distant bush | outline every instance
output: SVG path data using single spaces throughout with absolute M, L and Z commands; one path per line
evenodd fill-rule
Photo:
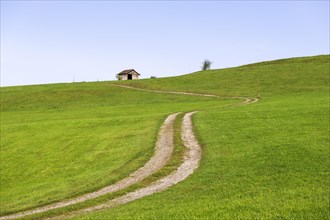
M 212 62 L 206 59 L 205 59 L 202 64 L 201 68 L 204 72 L 204 70 L 209 70 L 211 66 Z

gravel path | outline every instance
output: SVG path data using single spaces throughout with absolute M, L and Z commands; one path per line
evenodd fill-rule
M 136 200 L 155 193 L 163 191 L 172 186 L 182 181 L 192 174 L 196 168 L 198 168 L 201 157 L 201 153 L 202 149 L 195 136 L 193 131 L 192 116 L 198 111 L 194 112 L 186 113 L 183 118 L 182 124 L 182 128 L 181 137 L 186 148 L 184 159 L 183 163 L 177 168 L 177 170 L 166 176 L 152 183 L 148 186 L 126 194 L 126 195 L 116 198 L 100 205 L 91 207 L 73 212 L 68 215 L 56 216 L 58 217 L 46 219 L 51 220 L 62 219 L 79 215 L 107 208 L 111 208 L 128 203 L 132 201 Z M 245 98 L 245 101 L 238 105 L 246 105 L 254 103 L 260 100 L 257 98 Z
M 59 202 L 31 210 L 21 212 L 6 216 L 1 217 L 0 220 L 20 218 L 21 217 L 44 212 L 55 209 L 75 204 L 89 200 L 106 194 L 115 192 L 121 190 L 139 182 L 159 170 L 170 160 L 174 146 L 173 139 L 173 124 L 176 117 L 178 113 L 175 113 L 168 116 L 163 124 L 160 129 L 155 149 L 155 153 L 147 163 L 142 167 L 133 173 L 128 177 L 112 185 L 103 188 L 97 191 L 85 194 L 79 197 Z
M 194 134 L 193 130 L 192 119 L 192 115 L 196 112 L 191 112 L 184 115 L 182 123 L 182 131 L 181 136 L 183 141 L 186 148 L 184 157 L 184 161 L 175 171 L 168 175 L 152 183 L 148 186 L 126 194 L 126 195 L 119 197 L 97 206 L 91 207 L 73 212 L 68 215 L 57 216 L 57 217 L 47 219 L 49 220 L 62 219 L 72 217 L 86 213 L 107 208 L 111 208 L 128 203 L 130 202 L 155 193 L 163 191 L 172 186 L 182 181 L 192 174 L 196 168 L 198 168 L 201 157 L 201 147 L 198 142 Z
M 14 219 L 55 209 L 79 203 L 110 193 L 112 193 L 125 188 L 139 182 L 148 176 L 158 171 L 170 160 L 174 146 L 173 139 L 173 123 L 178 113 L 175 113 L 168 116 L 161 128 L 159 133 L 154 156 L 142 167 L 133 173 L 128 177 L 112 185 L 103 188 L 97 191 L 85 194 L 79 197 L 59 202 L 31 210 L 21 212 L 6 216 L 0 217 L 0 220 L 10 219 Z M 148 186 L 126 194 L 126 195 L 119 197 L 97 206 L 91 207 L 73 212 L 67 215 L 63 215 L 52 218 L 53 219 L 58 219 L 70 217 L 76 215 L 106 208 L 110 208 L 130 202 L 157 192 L 163 191 L 171 186 L 176 184 L 191 175 L 198 166 L 201 158 L 201 148 L 193 132 L 192 120 L 192 116 L 196 112 L 192 112 L 185 114 L 182 123 L 182 131 L 181 135 L 186 149 L 183 163 L 172 173 L 152 183 Z M 136 88 L 135 87 L 113 84 L 111 85 L 115 86 L 144 91 L 160 93 L 177 94 L 212 97 L 245 99 L 244 101 L 238 104 L 239 106 L 254 103 L 260 100 L 258 98 L 236 97 L 223 97 L 215 95 L 195 93 L 153 90 Z

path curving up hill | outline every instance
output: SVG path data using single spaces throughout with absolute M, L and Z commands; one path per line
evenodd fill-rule
M 107 208 L 111 208 L 128 203 L 130 202 L 155 193 L 163 191 L 172 186 L 182 181 L 192 174 L 197 167 L 198 169 L 199 162 L 201 158 L 201 147 L 196 138 L 193 131 L 192 116 L 197 112 L 189 112 L 184 115 L 182 123 L 182 131 L 181 136 L 183 141 L 186 148 L 184 156 L 184 161 L 175 171 L 168 175 L 152 183 L 148 186 L 126 194 L 120 197 L 111 200 L 103 204 L 91 207 L 73 212 L 68 215 L 59 216 L 52 218 L 47 219 L 61 219 L 94 211 Z
M 0 217 L 0 220 L 20 218 L 76 204 L 127 188 L 132 185 L 141 181 L 147 177 L 161 169 L 170 160 L 174 145 L 173 140 L 173 124 L 176 117 L 179 113 L 175 113 L 168 116 L 165 121 L 160 130 L 155 148 L 155 153 L 147 163 L 128 177 L 116 183 L 94 192 L 88 193 L 75 198 L 66 200 L 30 210 L 24 211 L 9 215 Z M 51 219 L 58 219 L 89 212 L 106 208 L 110 208 L 130 202 L 157 192 L 163 191 L 171 186 L 176 184 L 182 181 L 192 174 L 199 164 L 201 157 L 201 148 L 193 132 L 192 117 L 196 112 L 189 112 L 184 115 L 182 123 L 182 130 L 181 137 L 186 148 L 183 163 L 172 173 L 152 183 L 148 186 L 129 193 L 109 201 L 100 205 L 87 208 L 73 212 L 68 215 L 58 216 Z M 166 91 L 143 89 L 127 86 L 115 84 L 111 85 L 130 89 L 134 89 L 149 92 L 176 94 L 200 96 L 213 97 L 219 97 L 221 96 L 207 94 L 184 92 Z M 226 97 L 229 98 L 237 98 L 245 100 L 238 105 L 245 105 L 257 102 L 259 98 L 233 97 Z

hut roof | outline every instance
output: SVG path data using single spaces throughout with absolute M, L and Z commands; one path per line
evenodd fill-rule
M 123 70 L 123 71 L 117 74 L 118 75 L 126 75 L 134 71 L 137 75 L 140 75 L 138 72 L 133 69 L 126 69 L 128 70 Z

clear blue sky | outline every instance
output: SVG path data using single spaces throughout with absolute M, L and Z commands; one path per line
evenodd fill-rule
M 153 75 L 159 77 L 179 75 L 200 70 L 202 60 L 206 58 L 213 62 L 212 68 L 223 68 L 261 61 L 289 57 L 329 54 L 329 1 L 178 1 L 75 1 L 1 1 L 1 86 L 63 82 L 72 82 L 74 76 L 76 81 L 114 80 L 117 73 L 124 69 L 133 68 L 140 72 L 145 79 Z

